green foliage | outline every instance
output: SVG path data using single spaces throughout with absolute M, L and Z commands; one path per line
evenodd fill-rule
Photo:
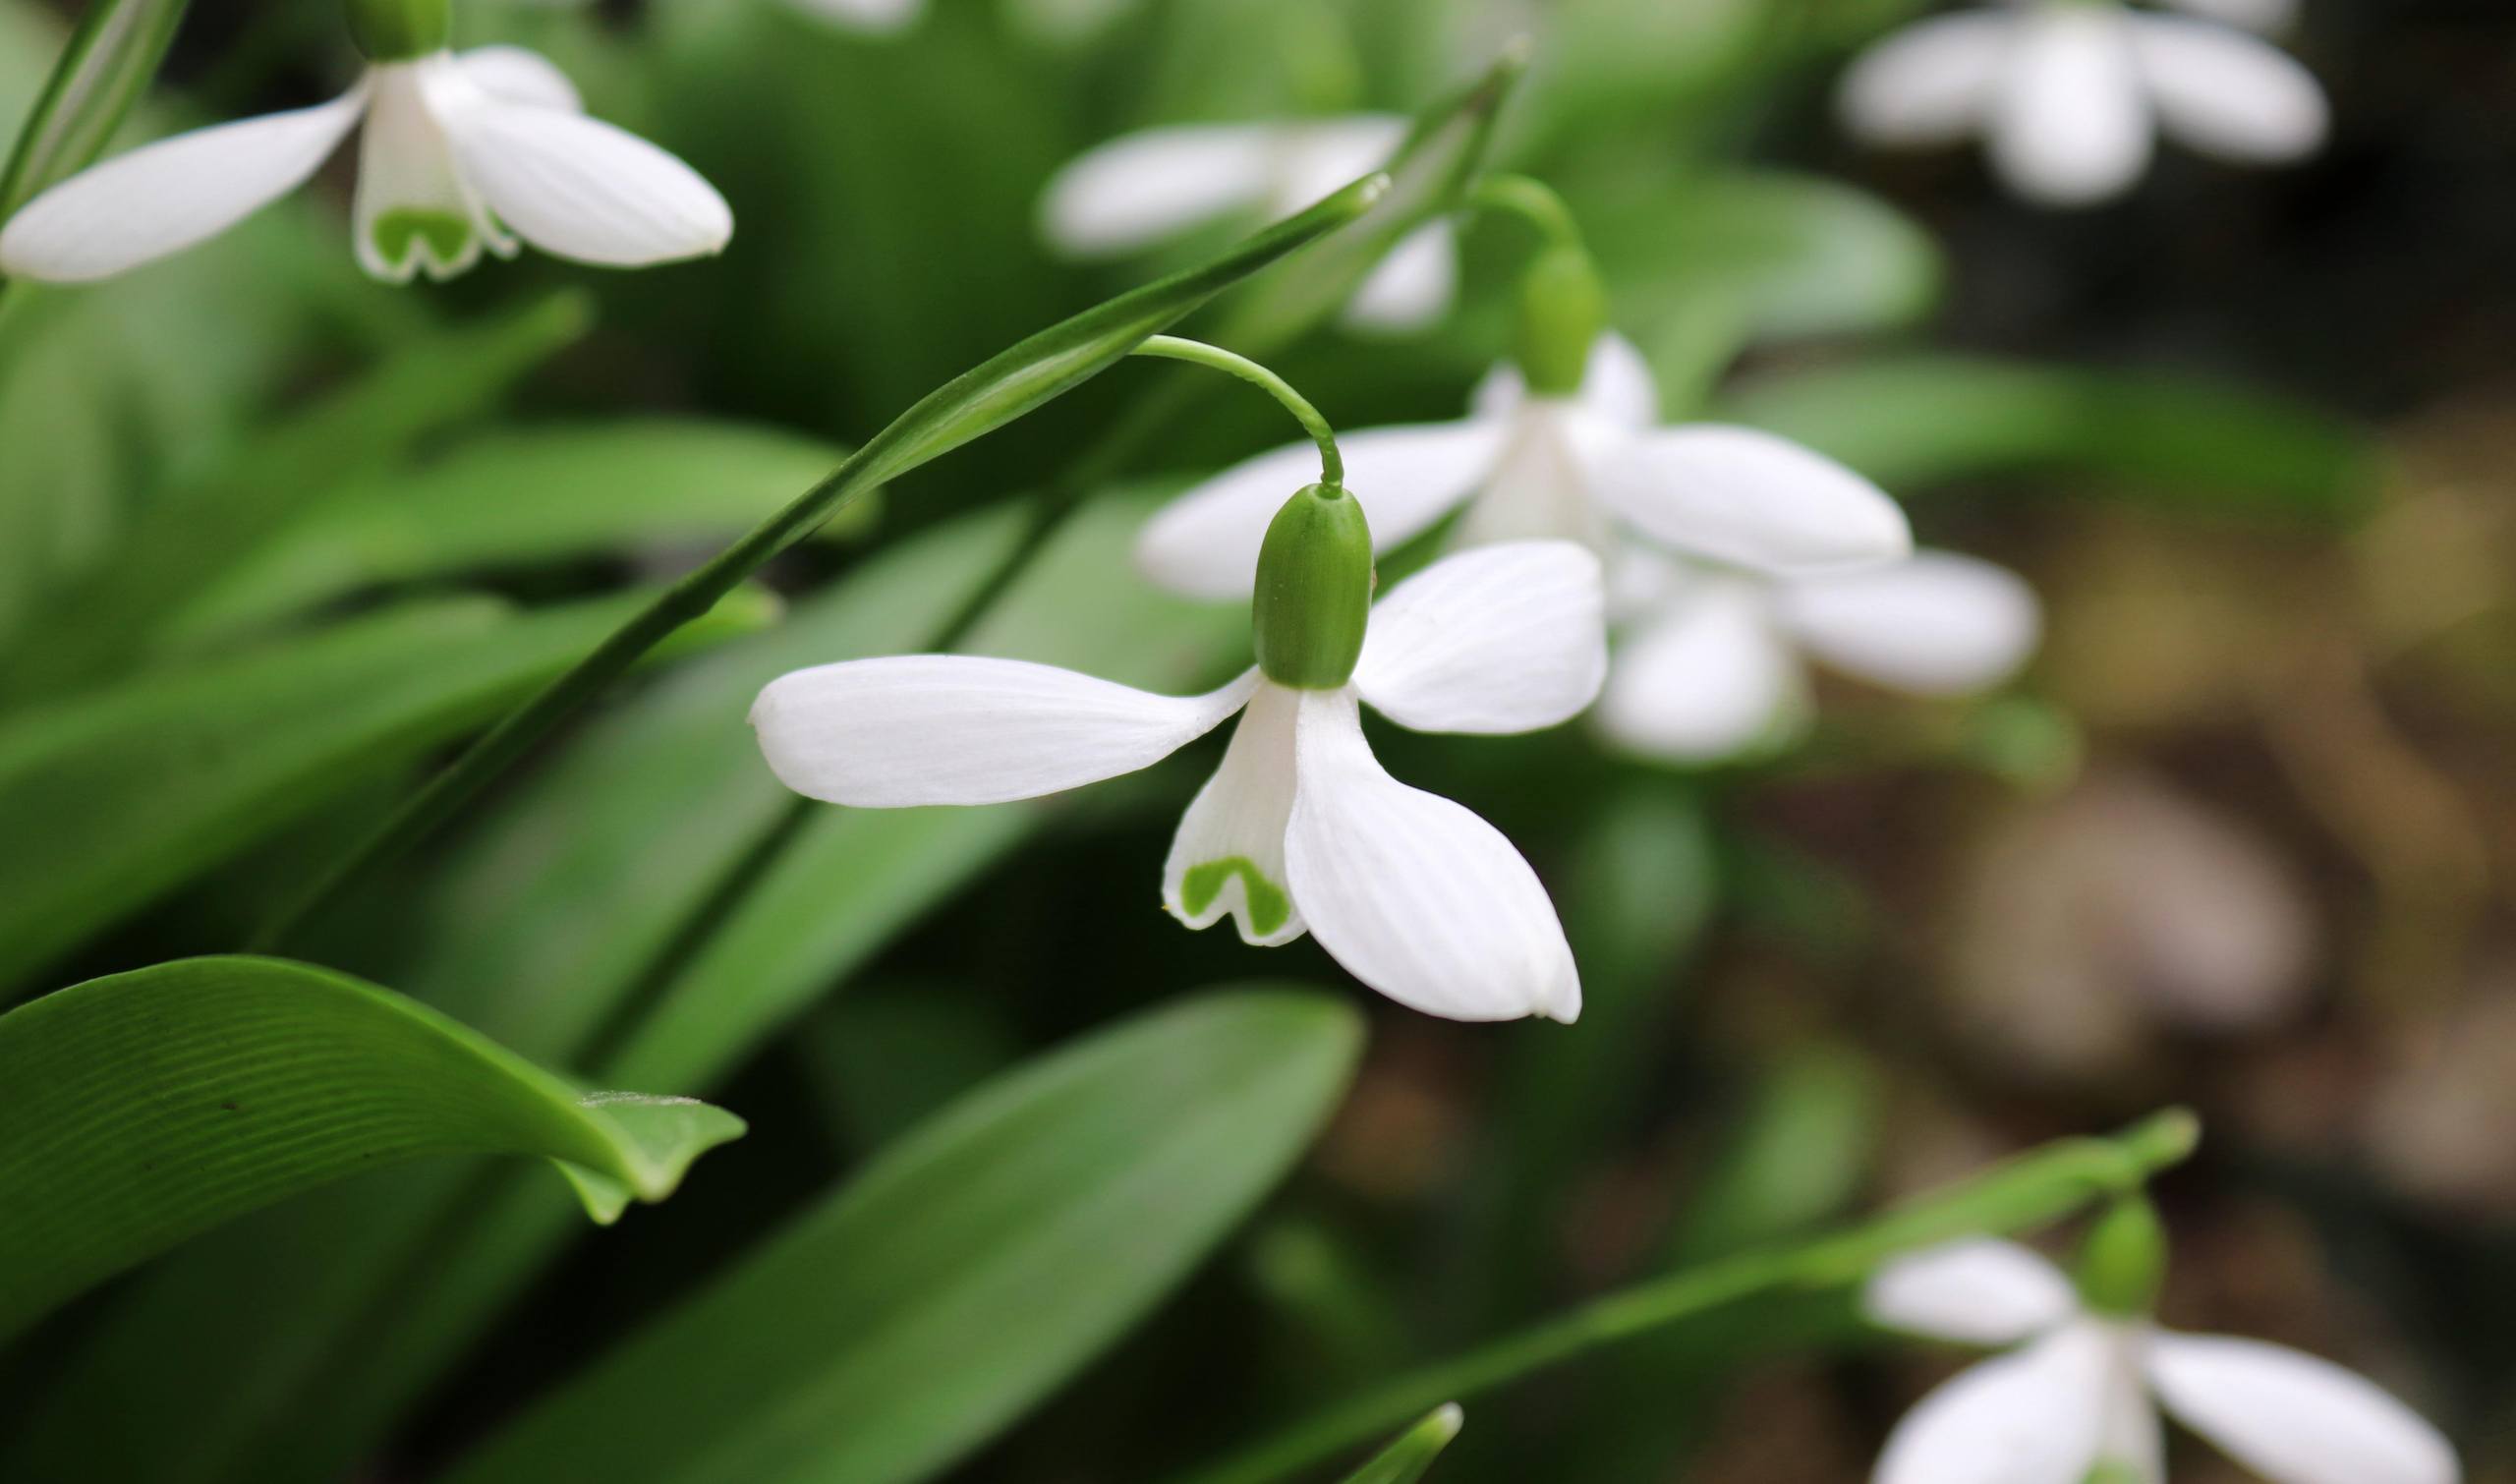
M 68 988 L 0 1016 L 0 1081 L 11 1089 L 12 1111 L 0 1157 L 0 1332 L 13 1332 L 68 1296 L 202 1229 L 297 1191 L 432 1153 L 479 1152 L 539 1155 L 559 1162 L 596 1221 L 609 1224 L 630 1199 L 662 1200 L 699 1154 L 743 1132 L 742 1120 L 701 1103 L 621 1093 L 587 1094 L 420 1004 L 332 972 L 273 959 L 211 958 L 179 961 Z
M 1438 1408 L 1348 1476 L 1344 1484 L 1412 1484 L 1423 1476 L 1438 1455 L 1459 1432 L 1464 1418 L 1459 1408 L 1452 1403 Z
M 0 167 L 0 222 L 47 187 L 77 172 L 96 157 L 139 100 L 159 66 L 189 0 L 95 0 L 57 62 L 34 108 L 18 132 L 5 167 Z

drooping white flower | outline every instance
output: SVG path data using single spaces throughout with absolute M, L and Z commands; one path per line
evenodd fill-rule
M 494 46 L 458 54 L 446 51 L 373 64 L 348 92 L 325 104 L 204 128 L 152 143 L 93 166 L 38 195 L 0 229 L 0 273 L 32 279 L 74 283 L 109 277 L 214 236 L 306 181 L 364 119 L 354 215 L 357 258 L 371 275 L 399 284 L 423 271 L 440 281 L 473 266 L 483 250 L 511 257 L 520 239 L 555 256 L 601 265 L 638 266 L 714 254 L 730 240 L 731 212 L 718 193 L 678 158 L 622 130 L 585 116 L 573 86 L 543 58 L 520 47 Z
M 2091 204 L 2126 192 L 2145 170 L 2159 130 L 2205 154 L 2240 164 L 2280 164 L 2304 158 L 2321 145 L 2328 128 L 2328 105 L 2313 75 L 2284 51 L 2224 22 L 2277 26 L 2291 14 L 2286 0 L 2177 0 L 2193 17 L 2138 12 L 2108 0 L 2013 0 L 2006 6 L 1926 19 L 1879 42 L 1856 61 L 1844 79 L 1838 101 L 1848 128 L 1867 142 L 1891 145 L 1929 145 L 1982 134 L 1998 175 L 2022 197 L 2056 207 Z
M 1229 212 L 1274 217 L 1292 213 L 1388 162 L 1410 128 L 1404 117 L 1374 114 L 1326 119 L 1158 127 L 1111 140 L 1068 162 L 1051 181 L 1041 202 L 1041 231 L 1053 248 L 1079 258 L 1117 256 L 1141 250 Z M 1394 332 L 1422 327 L 1446 314 L 1456 291 L 1458 268 L 1454 232 L 1446 220 L 1435 219 L 1401 238 L 1360 285 L 1344 313 L 1348 326 Z
M 1454 556 L 1401 584 L 1372 608 L 1348 684 L 1300 690 L 1253 670 L 1202 697 L 1160 696 L 1051 666 L 973 656 L 916 656 L 854 660 L 790 673 L 764 689 L 751 715 L 769 765 L 791 789 L 822 800 L 867 808 L 986 804 L 1040 796 L 1147 768 L 1235 714 L 1241 715 L 1222 765 L 1183 817 L 1163 873 L 1163 901 L 1194 929 L 1231 917 L 1245 942 L 1267 946 L 1310 934 L 1359 981 L 1420 1011 L 1466 1020 L 1577 1016 L 1579 980 L 1554 909 L 1534 871 L 1497 829 L 1458 804 L 1397 782 L 1374 760 L 1359 723 L 1359 701 L 1413 730 L 1497 734 L 1546 728 L 1580 713 L 1596 695 L 1606 666 L 1599 563 L 1589 551 L 1564 542 L 1516 542 Z
M 1895 1428 L 1872 1476 L 1873 1484 L 2084 1484 L 2100 1465 L 2140 1484 L 2161 1484 L 2165 1477 L 2159 1406 L 2271 1484 L 2455 1484 L 2461 1472 L 2451 1447 L 2436 1430 L 2394 1398 L 2354 1373 L 2294 1349 L 2256 1341 L 2169 1333 L 2144 1315 L 2117 1316 L 2089 1310 L 2061 1272 L 2025 1247 L 1997 1240 L 1967 1240 L 1916 1254 L 1881 1268 L 1863 1293 L 1864 1310 L 1879 1325 L 1957 1341 L 2018 1347 L 1971 1367 L 1926 1396 Z
M 1786 735 L 1809 704 L 1803 656 L 1889 689 L 1919 696 L 1966 695 L 1993 688 L 2013 676 L 2034 651 L 2041 629 L 2040 606 L 2025 581 L 1998 565 L 1954 552 L 1923 549 L 1899 562 L 1855 572 L 1784 579 L 1632 552 L 1621 562 L 1613 591 L 1617 614 L 1629 629 L 1597 713 L 1600 726 L 1624 747 L 1672 761 L 1702 762 L 1726 758 Z

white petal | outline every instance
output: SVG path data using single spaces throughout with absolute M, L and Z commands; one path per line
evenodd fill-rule
M 1399 585 L 1371 610 L 1366 642 L 1352 681 L 1364 700 L 1395 721 L 1421 732 L 1518 733 L 1562 723 L 1596 699 L 1607 668 L 1601 563 L 1588 548 L 1563 542 L 1532 542 L 1479 547 L 1447 557 Z
M 1635 430 L 1657 425 L 1660 418 L 1660 401 L 1655 377 L 1644 355 L 1630 341 L 1613 332 L 1604 332 L 1592 343 L 1577 398 L 1582 408 L 1617 426 Z M 1471 397 L 1472 415 L 1480 420 L 1503 421 L 1513 416 L 1526 399 L 1526 387 L 1519 370 L 1509 362 L 1496 365 L 1479 382 Z
M 367 273 L 386 282 L 408 283 L 423 269 L 433 279 L 443 281 L 472 267 L 486 245 L 502 256 L 513 256 L 515 241 L 498 227 L 460 175 L 449 143 L 423 99 L 425 71 L 449 64 L 439 58 L 422 62 L 378 65 L 370 74 L 371 100 L 361 138 L 359 171 L 353 212 L 356 257 Z
M 1491 473 L 1464 513 L 1457 533 L 1458 542 L 1467 545 L 1529 541 L 1573 541 L 1606 550 L 1612 534 L 1609 512 L 1597 495 L 1602 470 L 1634 441 L 1635 433 L 1569 398 L 1533 398 L 1523 401 L 1511 418 Z
M 2265 33 L 2281 32 L 2293 28 L 2299 17 L 2299 0 L 2170 0 L 2181 9 L 2202 18 Z
M 2032 590 L 2018 575 L 1994 564 L 1953 552 L 1924 550 L 1900 563 L 1857 573 L 1782 583 L 1775 596 L 1782 622 L 1803 647 L 1829 664 L 1891 688 L 1923 695 L 1966 694 L 1989 688 L 2009 679 L 2032 654 L 2040 636 L 2040 608 Z
M 2168 17 L 2146 16 L 2136 19 L 2132 32 L 2136 59 L 2166 132 L 2195 149 L 2240 163 L 2278 163 L 2302 158 L 2321 146 L 2329 125 L 2329 109 L 2316 77 L 2293 57 L 2258 37 L 2217 26 Z
M 2452 1484 L 2462 1475 L 2451 1446 L 2430 1424 L 2373 1384 L 2346 1369 L 2294 1349 L 2255 1341 L 2159 1333 L 2149 1341 L 2149 1378 L 2170 1413 L 2273 1484 Z
M 1400 115 L 1362 114 L 1278 126 L 1272 133 L 1276 142 L 1269 193 L 1271 210 L 1279 216 L 1293 213 L 1390 162 L 1411 127 L 1411 120 Z
M 1597 488 L 1608 505 L 1644 534 L 1679 550 L 1767 572 L 1796 576 L 1852 570 L 1897 560 L 1911 553 L 1910 527 L 1897 504 L 1868 481 L 1834 461 L 1776 435 L 1752 428 L 1691 424 L 1636 438 L 1601 469 Z
M 1343 311 L 1343 321 L 1348 328 L 1395 335 L 1425 328 L 1447 314 L 1455 296 L 1458 271 L 1455 236 L 1449 221 L 1437 218 L 1401 238 L 1364 279 Z
M 1552 904 L 1531 867 L 1497 829 L 1458 804 L 1397 782 L 1374 760 L 1360 727 L 1351 688 L 1333 692 L 1304 692 L 1298 731 L 1298 786 L 1287 837 L 1287 867 L 1293 899 L 1317 941 L 1357 980 L 1412 1008 L 1458 1020 L 1497 1020 L 1536 1014 L 1571 1023 L 1581 1007 L 1577 972 Z
M 1953 1242 L 1893 1260 L 1875 1272 L 1862 1292 L 1862 1313 L 1878 1325 L 1947 1340 L 1990 1345 L 2011 1344 L 2058 1327 L 2078 1313 L 2078 1301 L 2070 1280 L 2041 1256 L 2017 1243 L 1987 1238 Z
M 1160 584 L 1193 597 L 1220 599 L 1246 597 L 1253 586 L 1257 556 L 1270 521 L 1291 495 L 1320 477 L 1317 447 L 1306 440 L 1252 457 L 1192 487 L 1152 517 L 1138 537 L 1135 555 L 1142 570 Z M 1422 532 L 1462 499 L 1492 471 L 1503 429 L 1470 423 L 1448 423 L 1373 428 L 1339 436 L 1346 486 L 1362 505 L 1377 549 L 1386 550 Z
M 1286 840 L 1296 785 L 1295 742 L 1302 693 L 1261 681 L 1239 720 L 1221 767 L 1193 800 L 1176 832 L 1164 869 L 1164 905 L 1191 928 L 1203 929 L 1230 914 L 1244 942 L 1274 946 L 1297 939 L 1306 931 L 1299 912 L 1292 908 L 1286 865 Z
M 903 29 L 921 16 L 925 0 L 793 0 L 805 12 L 846 29 L 874 34 L 887 34 Z
M 1108 256 L 1141 249 L 1229 209 L 1258 205 L 1267 198 L 1280 143 L 1278 130 L 1268 126 L 1232 124 L 1167 127 L 1130 134 L 1091 149 L 1063 166 L 1051 180 L 1041 202 L 1041 229 L 1048 243 L 1075 256 Z
M 2149 1325 L 2144 1322 L 2112 1326 L 2118 1338 L 2115 1362 L 2109 1366 L 2102 1393 L 2099 1460 L 2130 1471 L 2129 1481 L 2115 1480 L 2108 1484 L 2165 1484 L 2165 1444 L 2157 1406 L 2151 1398 L 2143 1365 Z
M 1616 655 L 1596 716 L 1607 735 L 1634 751 L 1675 761 L 1703 762 L 1728 758 L 1773 738 L 1805 710 L 1804 680 L 1795 656 L 1774 630 L 1767 598 L 1754 583 L 1737 580 L 1703 582 L 1672 601 L 1665 615 L 1647 625 Z
M 212 237 L 307 180 L 355 125 L 367 101 L 365 85 L 328 103 L 201 129 L 143 146 L 86 170 L 38 195 L 0 229 L 0 275 L 55 282 L 82 282 L 109 277 Z
M 764 687 L 749 717 L 770 767 L 788 787 L 813 798 L 867 808 L 1003 802 L 1051 793 L 1141 770 L 1210 730 L 1245 703 L 1256 683 L 1254 671 L 1209 695 L 1181 698 L 1157 695 L 1056 667 L 1006 659 L 926 654 L 852 660 L 791 672 Z
M 1924 144 L 1946 143 L 1970 134 L 1984 118 L 2018 31 L 2015 16 L 1986 12 L 1939 17 L 1908 27 L 1868 49 L 1847 70 L 1836 100 L 1846 127 L 1856 136 L 1880 144 Z
M 1924 1398 L 1893 1430 L 1872 1478 L 1872 1484 L 2081 1484 L 2095 1461 L 2103 1431 L 2108 1367 L 2114 1362 L 2115 1341 L 2101 1327 L 2074 1324 L 2041 1339 L 2022 1350 L 1985 1361 L 1962 1372 Z
M 1991 145 L 1994 165 L 2011 188 L 2032 200 L 2061 207 L 2093 203 L 2127 191 L 2146 168 L 2154 144 L 2145 92 L 2134 64 L 2127 18 L 2112 7 L 2072 4 L 2039 8 L 2023 19 L 2023 38 L 2008 65 L 1995 100 Z
M 578 261 L 610 266 L 641 266 L 720 253 L 733 233 L 730 207 L 712 186 L 678 158 L 622 129 L 562 109 L 498 101 L 455 67 L 429 73 L 427 82 L 429 106 L 451 143 L 463 178 L 509 228 L 542 251 Z
M 582 96 L 565 74 L 539 53 L 515 45 L 491 45 L 458 53 L 454 61 L 474 85 L 499 101 L 582 112 Z

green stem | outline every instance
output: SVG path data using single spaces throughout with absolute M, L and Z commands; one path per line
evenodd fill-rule
M 1446 1400 L 1462 1399 L 1587 1352 L 1761 1293 L 1837 1287 L 1858 1281 L 1888 1257 L 1962 1237 L 2002 1234 L 2067 1217 L 2087 1203 L 2138 1189 L 2153 1174 L 2186 1159 L 2198 1139 L 2198 1123 L 2188 1112 L 2171 1109 L 2110 1138 L 2065 1139 L 2030 1153 L 1955 1188 L 1886 1214 L 1864 1226 L 1790 1248 L 1744 1255 L 1640 1284 L 1331 1407 L 1174 1484 L 1268 1484 L 1402 1425 Z
M 1466 202 L 1473 207 L 1515 215 L 1536 229 L 1551 246 L 1584 251 L 1583 238 L 1570 207 L 1553 189 L 1535 178 L 1506 173 L 1481 176 L 1466 194 Z
M 1278 374 L 1244 356 L 1199 341 L 1166 335 L 1154 335 L 1135 348 L 1133 355 L 1178 360 L 1233 374 L 1266 390 L 1296 419 L 1319 447 L 1322 465 L 1322 484 L 1342 488 L 1344 471 L 1332 427 L 1313 406 Z

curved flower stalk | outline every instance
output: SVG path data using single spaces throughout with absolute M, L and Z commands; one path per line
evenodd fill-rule
M 1867 142 L 1887 145 L 1932 145 L 1982 134 L 1997 174 L 2019 196 L 2047 206 L 2080 206 L 2103 201 L 2129 190 L 2145 171 L 2159 131 L 2203 153 L 2237 164 L 2290 163 L 2316 152 L 2328 131 L 2328 107 L 2316 78 L 2288 54 L 2236 26 L 2277 27 L 2292 18 L 2292 0 L 2176 0 L 2190 17 L 2138 12 L 2109 0 L 2013 0 L 2005 6 L 1924 20 L 1879 42 L 1856 61 L 1843 80 L 1838 105 L 1849 130 Z
M 355 127 L 365 123 L 354 210 L 357 259 L 376 279 L 405 284 L 422 272 L 439 281 L 469 269 L 485 251 L 512 257 L 521 240 L 556 257 L 605 266 L 641 266 L 717 253 L 731 237 L 731 211 L 717 192 L 681 160 L 631 134 L 584 115 L 575 88 L 548 61 L 520 47 L 496 46 L 457 54 L 433 44 L 430 49 L 376 59 L 350 91 L 324 104 L 205 128 L 151 143 L 92 167 L 40 194 L 0 229 L 0 273 L 39 280 L 78 282 L 106 278 L 205 241 L 307 181 Z
M 1142 250 L 1228 213 L 1274 216 L 1306 204 L 1391 159 L 1407 133 L 1409 121 L 1401 116 L 1369 114 L 1338 118 L 1238 124 L 1196 124 L 1151 128 L 1101 144 L 1066 164 L 1051 181 L 1041 201 L 1041 232 L 1051 247 L 1075 257 L 1115 257 Z M 1450 223 L 1436 218 L 1401 239 L 1357 288 L 1343 316 L 1350 328 L 1401 333 L 1428 325 L 1447 313 L 1457 289 L 1457 248 Z
M 2040 604 L 2026 582 L 2005 568 L 1961 553 L 1925 549 L 1900 562 L 1851 573 L 1781 579 L 1636 552 L 1622 560 L 1612 583 L 1613 608 L 1631 625 L 1595 716 L 1607 735 L 1633 751 L 1677 762 L 1714 762 L 1791 737 L 1810 709 L 1804 659 L 1811 659 L 1891 690 L 1921 697 L 1968 695 L 1995 688 L 2014 676 L 2035 650 L 2041 628 Z
M 2149 1317 L 2156 1268 L 2096 1260 L 2102 1237 L 2126 1221 L 2122 1208 L 2100 1221 L 2079 1286 L 2033 1252 L 2006 1241 L 1969 1239 L 1887 1264 L 1868 1283 L 1863 1308 L 1880 1325 L 1948 1340 L 2017 1348 L 1966 1370 L 1927 1396 L 1894 1430 L 1872 1476 L 1873 1484 L 2083 1484 L 2093 1479 L 2161 1484 L 2165 1477 L 2159 1406 L 2271 1484 L 2456 1484 L 2461 1468 L 2444 1437 L 2396 1399 L 2355 1373 L 2291 1348 L 2250 1340 L 2179 1334 L 2162 1329 Z M 2131 1224 L 2152 1225 L 2144 1206 L 2135 1205 Z

